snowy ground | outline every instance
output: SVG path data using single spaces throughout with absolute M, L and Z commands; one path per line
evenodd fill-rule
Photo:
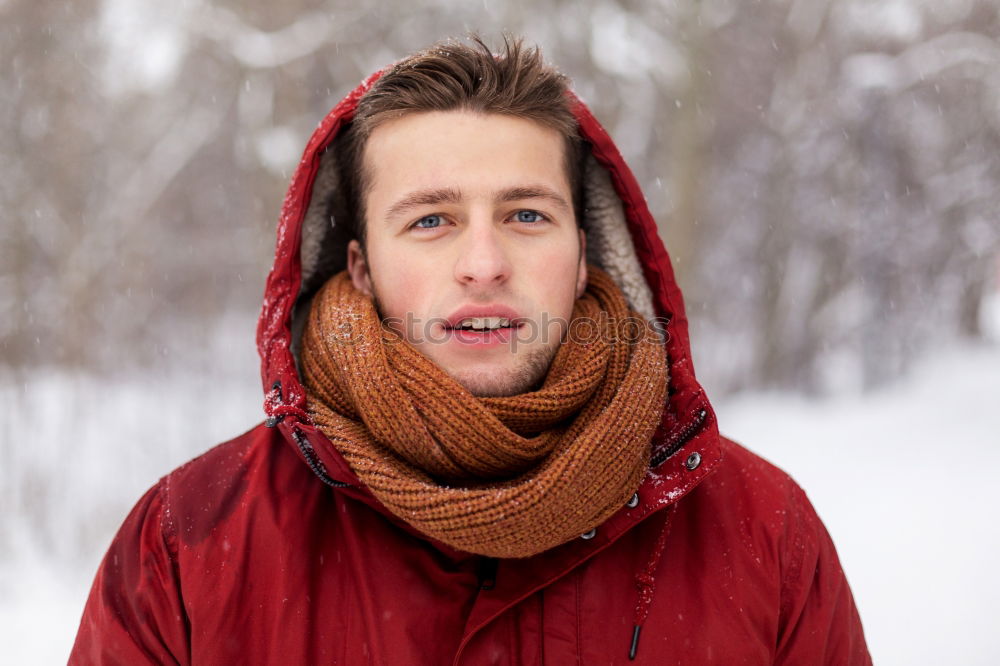
M 1000 504 L 1000 348 L 984 346 L 949 352 L 920 365 L 902 384 L 868 395 L 814 403 L 784 394 L 737 398 L 716 405 L 722 430 L 789 471 L 805 487 L 835 540 L 858 603 L 875 663 L 884 666 L 959 664 L 970 666 L 1000 663 L 1000 636 L 996 632 L 1000 583 L 993 560 L 1000 545 L 1000 527 L 992 514 Z M 65 664 L 94 569 L 112 533 L 132 503 L 160 475 L 213 443 L 240 432 L 259 418 L 261 402 L 248 349 L 245 376 L 162 377 L 110 384 L 82 377 L 35 377 L 28 383 L 0 384 L 0 475 L 0 662 L 7 664 Z

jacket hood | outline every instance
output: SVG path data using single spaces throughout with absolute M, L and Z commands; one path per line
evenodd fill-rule
M 632 308 L 646 317 L 667 322 L 663 329 L 670 376 L 661 424 L 653 439 L 653 454 L 643 491 L 657 508 L 673 503 L 713 469 L 721 456 L 717 425 L 710 403 L 695 377 L 683 300 L 667 254 L 638 183 L 605 130 L 576 96 L 569 92 L 580 133 L 589 151 L 585 161 L 584 212 L 588 261 L 606 270 L 623 290 Z M 278 427 L 319 477 L 334 486 L 349 485 L 362 494 L 367 493 L 335 448 L 311 422 L 305 410 L 306 396 L 297 368 L 295 350 L 297 333 L 312 294 L 331 276 L 346 266 L 344 249 L 330 232 L 338 222 L 330 217 L 327 202 L 337 183 L 334 150 L 327 150 L 342 129 L 351 121 L 359 99 L 382 73 L 377 71 L 338 103 L 316 128 L 292 177 L 278 220 L 275 260 L 267 281 L 257 332 L 268 426 Z

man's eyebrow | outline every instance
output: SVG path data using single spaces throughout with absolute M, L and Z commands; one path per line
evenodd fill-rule
M 408 194 L 393 204 L 386 213 L 386 218 L 393 218 L 415 207 L 448 203 L 454 204 L 460 202 L 462 198 L 461 192 L 452 188 L 441 188 L 415 191 Z
M 494 200 L 498 203 L 530 199 L 545 199 L 567 211 L 571 210 L 569 202 L 557 192 L 544 186 L 538 185 L 529 185 L 513 187 L 498 191 L 494 196 Z
M 459 190 L 452 188 L 439 188 L 411 192 L 393 204 L 386 213 L 386 217 L 390 219 L 399 216 L 416 207 L 460 203 L 462 199 L 462 194 Z M 494 195 L 494 201 L 498 203 L 532 199 L 545 199 L 567 211 L 571 210 L 571 206 L 565 198 L 555 191 L 547 187 L 539 185 L 526 185 L 507 188 L 497 191 Z

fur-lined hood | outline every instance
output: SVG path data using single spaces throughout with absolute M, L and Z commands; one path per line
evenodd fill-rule
M 653 439 L 653 456 L 647 482 L 654 482 L 664 504 L 673 502 L 714 468 L 720 457 L 718 430 L 713 410 L 694 374 L 683 301 L 669 259 L 638 184 L 611 139 L 584 104 L 571 94 L 573 111 L 586 147 L 583 225 L 587 235 L 588 261 L 606 270 L 622 288 L 632 308 L 649 319 L 662 322 L 670 372 L 669 389 L 661 425 Z M 305 411 L 306 397 L 297 368 L 295 349 L 299 323 L 313 294 L 331 276 L 346 266 L 346 254 L 328 205 L 337 185 L 334 138 L 351 121 L 359 99 L 380 75 L 379 71 L 356 88 L 327 115 L 311 136 L 288 188 L 278 223 L 275 260 L 267 281 L 257 334 L 268 423 L 279 428 L 297 447 L 301 456 L 321 478 L 354 485 L 358 482 L 342 457 L 310 421 Z

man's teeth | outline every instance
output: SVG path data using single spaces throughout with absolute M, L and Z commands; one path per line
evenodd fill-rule
M 510 319 L 499 317 L 480 317 L 478 318 L 468 318 L 464 319 L 459 323 L 458 328 L 464 329 L 485 330 L 493 330 L 510 326 Z

